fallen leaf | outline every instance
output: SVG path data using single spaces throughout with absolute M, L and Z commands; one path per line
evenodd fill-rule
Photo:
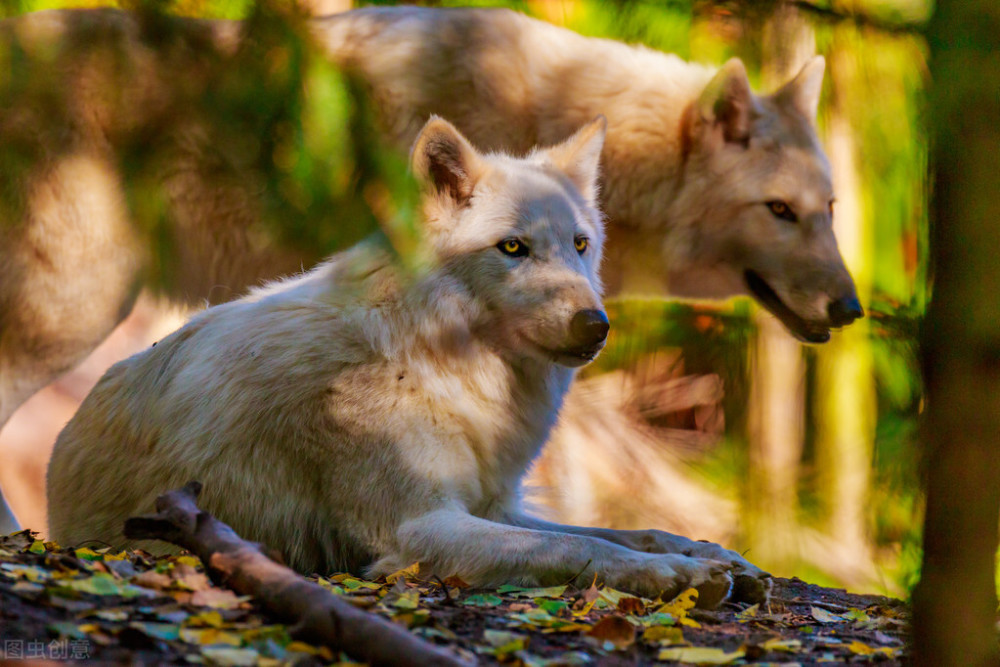
M 493 607 L 502 604 L 503 600 L 496 595 L 490 594 L 474 594 L 462 600 L 462 604 L 470 606 L 485 607 Z
M 162 640 L 171 641 L 179 639 L 180 628 L 178 625 L 166 623 L 142 622 L 133 621 L 127 625 L 153 638 Z
M 810 613 L 813 619 L 820 623 L 826 624 L 835 623 L 842 623 L 845 619 L 839 615 L 830 612 L 818 607 L 812 606 L 810 609 Z
M 624 649 L 634 643 L 636 634 L 636 627 L 621 615 L 610 615 L 603 618 L 587 631 L 587 636 L 602 643 L 609 642 L 617 649 Z
M 483 634 L 483 640 L 491 647 L 483 651 L 493 655 L 499 658 L 504 655 L 525 649 L 528 643 L 528 637 L 522 634 L 506 631 L 486 629 Z
M 472 586 L 469 584 L 460 577 L 456 575 L 452 575 L 445 578 L 442 582 L 449 588 L 455 588 L 462 589 L 469 588 Z
M 701 647 L 680 647 L 676 648 L 665 648 L 660 650 L 657 659 L 663 661 L 674 661 L 698 665 L 724 665 L 731 664 L 745 656 L 745 651 L 741 649 L 731 652 L 727 652 L 719 648 Z
M 600 592 L 596 585 L 596 573 L 594 580 L 589 588 L 584 591 L 579 599 L 574 602 L 573 607 L 573 616 L 582 616 L 590 613 L 597 600 L 600 599 Z
M 888 647 L 873 647 L 856 640 L 847 645 L 847 649 L 857 655 L 871 656 L 872 655 L 881 654 L 890 657 L 892 657 L 900 650 Z
M 567 610 L 569 605 L 567 601 L 563 600 L 538 598 L 534 602 L 542 609 L 548 613 L 555 616 L 562 614 Z M 513 603 L 510 608 L 514 612 Z
M 197 627 L 208 627 L 219 628 L 223 627 L 224 621 L 220 612 L 216 611 L 204 611 L 189 616 L 184 622 L 184 626 Z
M 223 644 L 238 647 L 242 645 L 242 638 L 238 634 L 214 627 L 201 628 L 185 627 L 181 627 L 179 631 L 179 638 L 185 642 L 192 644 L 205 645 Z
M 663 613 L 668 613 L 678 618 L 686 616 L 688 611 L 696 606 L 698 595 L 697 589 L 692 588 L 684 591 L 668 602 L 659 607 L 656 611 Z
M 502 595 L 505 594 L 515 597 L 534 598 L 559 598 L 565 593 L 567 586 L 565 585 L 542 588 L 526 588 L 510 585 L 504 585 L 497 588 L 497 593 Z
M 400 578 L 411 581 L 415 581 L 419 573 L 420 567 L 419 561 L 409 566 L 386 576 L 386 580 L 389 584 L 393 584 Z
M 211 664 L 218 665 L 225 667 L 253 667 L 257 665 L 259 656 L 258 651 L 248 648 L 210 647 L 205 647 L 201 649 L 201 653 Z
M 200 559 L 192 555 L 185 554 L 176 557 L 172 559 L 174 563 L 193 568 L 201 568 L 202 566 Z
M 231 590 L 215 588 L 196 591 L 191 598 L 190 603 L 195 606 L 209 607 L 219 609 L 231 609 L 239 606 L 242 602 L 251 599 L 248 597 L 238 597 Z
M 741 620 L 745 620 L 755 618 L 757 615 L 760 607 L 759 603 L 751 606 L 741 611 L 736 614 L 737 619 Z
M 285 647 L 287 651 L 302 653 L 321 657 L 328 661 L 332 661 L 333 657 L 332 652 L 326 646 L 315 646 L 299 641 L 292 641 Z
M 764 642 L 761 646 L 764 650 L 769 651 L 791 652 L 792 653 L 800 651 L 802 647 L 802 642 L 794 639 L 783 639 L 773 638 Z
M 149 570 L 132 577 L 131 582 L 136 585 L 156 590 L 163 590 L 167 588 L 171 585 L 172 581 L 168 575 Z
M 684 643 L 685 642 L 681 628 L 660 625 L 646 628 L 641 637 L 642 641 L 649 643 L 658 643 L 662 645 L 672 645 Z
M 623 597 L 618 601 L 617 608 L 618 611 L 624 614 L 643 615 L 645 612 L 645 605 L 641 599 L 636 597 Z

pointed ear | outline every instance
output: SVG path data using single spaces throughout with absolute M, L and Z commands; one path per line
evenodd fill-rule
M 795 77 L 775 93 L 775 98 L 791 106 L 811 122 L 815 122 L 822 85 L 825 67 L 825 59 L 821 56 L 815 56 L 806 63 Z
M 565 173 L 570 180 L 579 190 L 587 202 L 592 205 L 596 203 L 599 190 L 600 158 L 607 130 L 607 122 L 603 114 L 599 116 L 576 132 L 576 133 L 560 144 L 548 149 L 547 153 L 553 164 Z
M 756 104 L 747 75 L 745 67 L 740 59 L 733 58 L 726 62 L 706 86 L 697 102 L 697 111 L 703 128 L 708 128 L 720 133 L 725 142 L 744 143 L 749 139 L 752 122 L 756 112 Z
M 419 133 L 411 152 L 411 163 L 414 174 L 421 183 L 438 193 L 449 197 L 459 203 L 465 203 L 471 196 L 476 183 L 482 173 L 482 162 L 477 152 L 459 131 L 449 122 L 437 116 L 432 116 Z

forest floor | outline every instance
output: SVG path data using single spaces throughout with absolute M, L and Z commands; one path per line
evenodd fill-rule
M 632 665 L 653 663 L 707 665 L 856 663 L 907 664 L 908 612 L 900 600 L 819 587 L 794 579 L 776 579 L 769 602 L 761 605 L 726 603 L 715 612 L 693 608 L 692 590 L 669 602 L 640 599 L 597 584 L 582 590 L 567 586 L 530 589 L 508 586 L 495 590 L 475 590 L 456 579 L 420 581 L 409 567 L 387 581 L 369 582 L 345 574 L 311 578 L 356 605 L 394 620 L 428 641 L 447 646 L 471 663 L 541 665 Z M 24 660 L 94 660 L 121 663 L 251 665 L 350 663 L 348 656 L 291 639 L 288 628 L 273 621 L 252 600 L 211 584 L 197 558 L 189 555 L 154 557 L 140 551 L 116 553 L 96 548 L 66 549 L 36 540 L 27 531 L 0 538 L 0 662 Z

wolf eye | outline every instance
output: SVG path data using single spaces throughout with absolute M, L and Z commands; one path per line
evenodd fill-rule
M 764 202 L 773 215 L 779 218 L 792 222 L 797 222 L 798 218 L 786 202 L 778 200 Z
M 497 246 L 498 249 L 505 254 L 512 257 L 523 257 L 529 255 L 529 250 L 527 246 L 518 239 L 514 238 L 502 240 Z
M 579 236 L 575 238 L 574 245 L 578 253 L 583 254 L 589 246 L 589 239 L 584 236 Z

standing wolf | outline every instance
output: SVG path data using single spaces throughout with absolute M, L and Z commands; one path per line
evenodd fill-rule
M 716 604 L 730 589 L 730 568 L 749 575 L 762 574 L 732 551 L 654 531 L 608 531 L 550 524 L 522 514 L 516 505 L 520 479 L 545 442 L 576 368 L 592 360 L 604 344 L 609 324 L 601 308 L 598 273 L 604 234 L 596 203 L 598 162 L 606 127 L 602 117 L 556 147 L 515 159 L 500 154 L 480 155 L 447 121 L 431 119 L 413 148 L 413 170 L 426 187 L 422 222 L 432 258 L 429 270 L 410 279 L 392 265 L 390 253 L 371 241 L 336 257 L 303 276 L 260 289 L 245 298 L 207 310 L 158 345 L 111 368 L 58 439 L 48 476 L 51 537 L 67 545 L 94 539 L 120 545 L 124 518 L 147 510 L 159 492 L 195 478 L 204 482 L 204 507 L 246 536 L 283 550 L 288 563 L 303 572 L 366 568 L 369 575 L 383 575 L 417 561 L 440 577 L 455 574 L 476 585 L 511 583 L 550 585 L 597 572 L 613 586 L 650 596 L 699 585 L 706 605 Z
M 863 314 L 831 229 L 831 174 L 813 127 L 824 64 L 815 58 L 792 81 L 770 96 L 755 96 L 738 59 L 716 71 L 647 49 L 582 36 L 508 10 L 398 8 L 358 10 L 311 22 L 314 38 L 334 62 L 360 74 L 370 87 L 385 130 L 400 148 L 409 146 L 430 112 L 447 117 L 479 147 L 522 154 L 538 143 L 556 143 L 599 112 L 608 118 L 601 201 L 608 218 L 608 249 L 602 270 L 611 293 L 648 289 L 686 297 L 719 298 L 750 293 L 804 341 L 825 342 L 831 327 L 846 325 Z M 162 168 L 168 242 L 179 251 L 166 272 L 180 279 L 162 287 L 171 298 L 192 303 L 238 293 L 257 281 L 315 263 L 321 257 L 288 251 L 260 223 L 260 182 L 213 145 L 207 121 L 183 110 L 213 80 L 206 68 L 225 66 L 239 41 L 239 24 L 179 20 L 172 24 L 176 38 L 167 45 L 132 14 L 111 10 L 41 12 L 0 23 L 0 40 L 20 40 L 24 52 L 46 54 L 42 66 L 67 96 L 63 117 L 9 103 L 18 112 L 0 114 L 0 150 L 30 139 L 41 146 L 30 165 L 4 185 L 20 207 L 0 210 L 0 427 L 23 401 L 90 353 L 131 309 L 139 286 L 149 281 L 152 241 L 130 220 L 119 155 L 168 117 L 183 116 L 171 134 L 156 137 L 173 161 Z M 128 66 L 100 57 L 81 58 L 78 49 L 85 44 L 111 45 Z M 185 43 L 219 48 L 218 59 L 204 59 Z M 102 95 L 101 83 L 113 85 L 118 95 Z

